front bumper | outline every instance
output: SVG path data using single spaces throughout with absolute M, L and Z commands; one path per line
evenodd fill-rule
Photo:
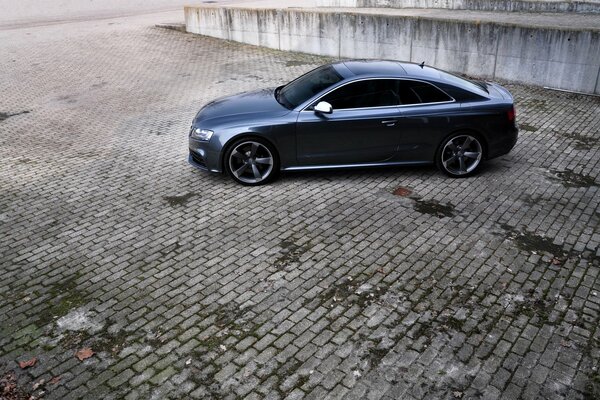
M 189 141 L 189 151 L 188 162 L 197 169 L 218 173 L 222 173 L 220 152 L 212 150 L 210 147 L 209 142 L 200 141 L 190 138 Z

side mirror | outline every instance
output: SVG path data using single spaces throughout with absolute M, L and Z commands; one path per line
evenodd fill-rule
M 314 107 L 314 111 L 320 113 L 327 114 L 331 114 L 333 111 L 332 105 L 327 102 L 323 101 L 321 101 Z

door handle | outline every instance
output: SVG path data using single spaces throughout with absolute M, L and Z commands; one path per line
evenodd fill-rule
M 391 120 L 384 120 L 380 122 L 385 125 L 390 127 L 395 125 L 397 122 L 396 118 Z

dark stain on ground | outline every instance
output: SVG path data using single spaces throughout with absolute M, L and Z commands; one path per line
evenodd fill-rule
M 579 173 L 577 173 L 571 170 L 560 171 L 554 170 L 550 170 L 551 175 L 552 173 L 551 179 L 559 182 L 565 187 L 576 188 L 587 187 L 600 186 L 593 177 Z
M 128 335 L 125 331 L 121 330 L 113 334 L 107 332 L 104 336 L 99 337 L 98 339 L 93 342 L 92 348 L 97 352 L 108 352 L 114 357 L 124 348 L 127 342 Z
M 49 291 L 49 298 L 45 303 L 49 306 L 40 313 L 37 324 L 39 327 L 46 325 L 67 314 L 73 309 L 85 304 L 87 301 L 83 294 L 77 289 L 76 276 L 70 277 L 61 282 L 55 284 Z
M 385 356 L 389 353 L 390 349 L 382 348 L 381 343 L 382 339 L 375 340 L 374 346 L 369 348 L 367 353 L 363 360 L 365 359 L 368 360 L 371 366 L 371 370 L 377 368 Z
M 535 297 L 534 294 L 527 295 L 523 302 L 519 302 L 516 306 L 514 312 L 515 316 L 524 315 L 530 318 L 530 323 L 540 327 L 548 323 L 549 317 L 554 307 L 554 302 L 550 302 L 540 298 Z
M 540 99 L 536 99 L 530 98 L 532 99 L 527 99 L 520 103 L 519 106 L 532 111 L 546 111 L 548 107 L 547 105 L 547 101 L 545 100 Z
M 552 133 L 570 140 L 573 144 L 573 148 L 577 150 L 589 150 L 598 144 L 598 139 L 593 137 L 589 137 L 576 133 L 572 133 L 561 131 L 554 130 Z
M 537 130 L 537 128 L 533 126 L 526 124 L 521 124 L 520 122 L 519 127 L 519 129 L 523 131 L 533 132 Z
M 514 241 L 519 249 L 527 251 L 545 252 L 555 256 L 566 255 L 566 253 L 562 247 L 553 243 L 552 239 L 540 236 L 530 232 L 521 232 L 505 224 L 500 225 L 507 233 L 506 237 Z
M 11 117 L 30 113 L 30 111 L 28 110 L 24 110 L 26 111 L 23 111 L 15 113 L 10 113 L 0 112 L 0 122 L 1 122 Z
M 311 246 L 310 242 L 303 245 L 297 245 L 296 243 L 289 241 L 282 241 L 281 244 L 282 250 L 280 251 L 281 255 L 275 260 L 273 264 L 278 270 L 282 270 L 291 264 L 299 261 L 302 255 L 308 251 Z
M 216 315 L 215 325 L 221 328 L 234 325 L 245 313 L 248 310 L 241 309 L 235 305 L 227 303 L 229 304 L 219 306 L 217 309 L 212 315 Z
M 433 215 L 439 218 L 448 217 L 454 217 L 454 207 L 450 205 L 446 204 L 442 204 L 434 200 L 429 200 L 415 199 L 414 209 L 419 212 L 422 213 Z
M 387 292 L 387 288 L 381 284 L 375 286 L 350 277 L 344 277 L 322 292 L 319 297 L 323 303 L 332 302 L 332 305 L 338 303 L 345 302 L 355 304 L 363 308 L 380 299 L 382 295 Z
M 164 196 L 163 198 L 167 201 L 169 205 L 174 206 L 179 206 L 184 205 L 193 197 L 197 195 L 194 193 L 188 193 L 183 195 L 169 196 Z
M 541 201 L 541 197 L 539 196 L 534 196 L 530 194 L 526 194 L 522 196 L 521 195 L 520 199 L 523 203 L 529 205 L 529 206 L 533 206 L 537 204 Z

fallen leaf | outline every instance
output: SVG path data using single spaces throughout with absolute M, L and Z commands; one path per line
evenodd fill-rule
M 406 197 L 412 194 L 412 192 L 410 189 L 403 187 L 397 187 L 392 193 L 397 196 Z
M 53 384 L 54 385 L 59 383 L 61 379 L 61 376 L 56 376 L 52 378 L 49 382 L 49 384 Z
M 23 369 L 34 366 L 36 364 L 37 360 L 37 358 L 35 357 L 33 358 L 25 361 L 21 361 L 18 363 L 21 369 Z
M 80 361 L 82 361 L 89 358 L 93 356 L 94 352 L 91 348 L 87 347 L 85 348 L 83 348 L 76 352 L 75 355 Z

